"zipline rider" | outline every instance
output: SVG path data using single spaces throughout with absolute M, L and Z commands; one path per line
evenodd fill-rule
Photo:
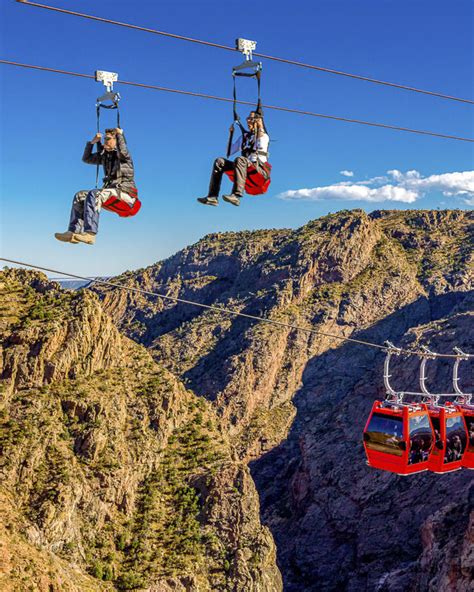
M 241 126 L 242 134 L 232 146 L 229 154 L 235 154 L 240 148 L 241 154 L 234 161 L 221 157 L 215 160 L 211 176 L 208 195 L 197 200 L 204 205 L 217 206 L 223 173 L 228 174 L 233 180 L 232 194 L 222 196 L 225 201 L 235 206 L 240 206 L 240 200 L 247 185 L 252 182 L 254 176 L 256 184 L 270 179 L 270 168 L 268 162 L 268 150 L 270 139 L 265 127 L 263 115 L 257 111 L 252 111 L 247 118 L 248 131 Z
M 73 200 L 68 231 L 62 233 L 56 233 L 55 238 L 64 242 L 94 244 L 98 230 L 100 211 L 103 206 L 107 209 L 115 212 L 122 216 L 131 214 L 137 202 L 137 190 L 134 179 L 134 165 L 125 140 L 122 128 L 106 128 L 104 141 L 102 145 L 102 134 L 98 132 L 91 141 L 87 142 L 82 159 L 87 164 L 103 167 L 104 172 L 103 187 L 99 189 L 83 190 L 76 193 Z M 97 151 L 93 152 L 93 145 L 97 145 Z

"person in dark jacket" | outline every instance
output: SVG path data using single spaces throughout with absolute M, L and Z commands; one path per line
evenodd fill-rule
M 102 189 L 82 190 L 76 193 L 73 200 L 68 231 L 62 233 L 56 233 L 55 238 L 64 242 L 94 244 L 98 229 L 100 210 L 103 204 L 110 198 L 116 198 L 132 206 L 135 201 L 137 192 L 134 180 L 134 165 L 126 144 L 122 129 L 118 128 L 106 129 L 103 145 L 101 133 L 97 133 L 91 141 L 87 142 L 82 159 L 85 163 L 95 165 L 102 165 L 105 175 Z M 93 152 L 93 146 L 97 144 L 97 151 Z
M 234 144 L 231 149 L 232 154 L 240 150 L 242 154 L 232 161 L 222 157 L 216 159 L 213 166 L 208 193 L 206 197 L 197 198 L 197 201 L 204 205 L 217 206 L 223 174 L 228 171 L 234 171 L 234 182 L 231 194 L 223 195 L 223 200 L 235 206 L 239 206 L 244 192 L 248 173 L 250 167 L 254 168 L 265 177 L 268 178 L 268 172 L 264 166 L 268 161 L 268 151 L 270 139 L 266 131 L 262 114 L 252 110 L 247 118 L 248 129 Z

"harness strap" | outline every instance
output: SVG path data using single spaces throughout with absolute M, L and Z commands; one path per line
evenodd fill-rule
M 258 70 L 255 75 L 255 76 L 257 80 L 258 96 L 257 107 L 256 113 L 261 116 L 263 117 L 262 107 L 261 102 L 261 70 Z
M 112 105 L 107 105 L 101 102 L 96 103 L 96 115 L 97 129 L 97 133 L 100 133 L 100 108 L 111 109 L 116 109 L 117 127 L 120 128 L 120 113 L 119 104 L 118 100 L 114 100 Z M 95 188 L 98 189 L 99 172 L 100 166 L 99 161 L 96 166 L 96 173 Z M 97 151 L 99 151 L 98 146 L 97 147 Z
M 96 113 L 97 129 L 97 133 L 100 133 L 100 104 L 96 104 Z M 97 190 L 98 186 L 99 172 L 100 166 L 98 161 L 96 167 L 96 172 L 95 187 Z
M 241 153 L 248 158 L 249 156 L 254 154 L 258 156 L 262 156 L 266 157 L 270 156 L 268 151 L 260 150 L 255 149 L 256 141 L 257 143 L 258 139 L 254 134 L 252 144 L 246 149 Z
M 238 74 L 234 72 L 233 75 L 233 122 L 230 129 L 229 134 L 227 146 L 227 151 L 226 156 L 228 159 L 231 154 L 235 125 L 238 125 L 242 134 L 246 131 L 241 122 L 240 117 L 237 111 L 237 98 L 236 77 L 237 75 L 254 76 L 254 74 L 248 74 L 240 73 Z
M 108 109 L 112 109 L 117 111 L 117 127 L 121 128 L 120 127 L 120 114 L 119 103 L 116 99 L 111 105 L 107 105 L 103 103 L 100 102 L 96 105 L 98 117 L 97 116 L 98 122 L 99 126 L 100 110 L 101 108 Z
M 229 131 L 229 133 L 227 145 L 226 158 L 230 158 L 229 157 L 231 153 L 234 131 L 234 125 L 232 125 Z

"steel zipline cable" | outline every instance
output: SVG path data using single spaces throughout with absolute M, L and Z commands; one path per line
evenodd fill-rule
M 360 339 L 338 335 L 316 330 L 310 327 L 302 326 L 241 312 L 222 306 L 209 305 L 202 303 L 138 288 L 102 279 L 75 274 L 45 267 L 25 262 L 0 257 L 0 260 L 10 264 L 26 267 L 57 275 L 100 284 L 114 288 L 157 298 L 178 303 L 199 307 L 207 310 L 236 317 L 244 318 L 288 329 L 305 332 L 306 333 L 338 340 L 344 342 L 349 342 L 386 351 L 392 348 Z M 420 357 L 450 358 L 455 359 L 460 358 L 464 359 L 469 358 L 474 358 L 474 355 L 468 354 L 440 354 L 431 352 L 428 354 L 423 351 L 410 350 L 401 348 L 396 348 L 397 354 L 414 355 Z
M 470 104 L 474 104 L 474 100 L 457 97 L 438 92 L 418 88 L 342 71 L 325 67 L 313 65 L 294 60 L 253 52 L 254 56 L 265 59 L 303 68 L 332 74 L 359 80 L 375 84 L 432 96 L 444 99 Z M 69 10 L 26 0 L 15 0 L 24 5 L 43 9 L 104 23 L 140 31 L 174 39 L 180 40 L 215 48 L 236 52 L 235 47 L 193 38 L 181 35 L 157 30 L 150 28 Z
M 474 139 L 424 130 L 415 129 L 387 124 L 337 116 L 296 109 L 285 107 L 270 105 L 262 105 L 263 108 L 273 110 L 350 123 L 358 124 L 367 126 L 406 132 L 421 135 L 430 136 L 472 143 L 474 143 Z M 118 84 L 183 95 L 208 99 L 228 103 L 232 103 L 234 99 L 201 93 L 141 83 L 121 80 L 117 80 Z M 0 64 L 8 65 L 35 70 L 95 80 L 95 76 L 87 74 L 40 66 L 0 59 Z M 237 103 L 254 107 L 255 103 L 247 101 L 238 100 Z

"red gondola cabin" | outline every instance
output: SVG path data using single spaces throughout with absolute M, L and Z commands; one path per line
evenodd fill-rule
M 428 469 L 429 457 L 434 445 L 434 434 L 426 404 L 397 404 L 389 402 L 375 401 L 363 435 L 365 450 L 369 466 L 403 475 L 418 473 Z
M 429 405 L 428 409 L 435 436 L 435 445 L 429 459 L 428 467 L 430 471 L 437 473 L 442 473 L 449 472 L 460 469 L 463 465 L 463 457 L 465 453 L 468 439 L 466 425 L 462 411 L 456 406 L 447 402 L 444 406 L 433 405 Z
M 470 404 L 458 404 L 457 407 L 462 411 L 467 430 L 467 445 L 462 462 L 462 466 L 469 469 L 474 469 L 474 405 Z

